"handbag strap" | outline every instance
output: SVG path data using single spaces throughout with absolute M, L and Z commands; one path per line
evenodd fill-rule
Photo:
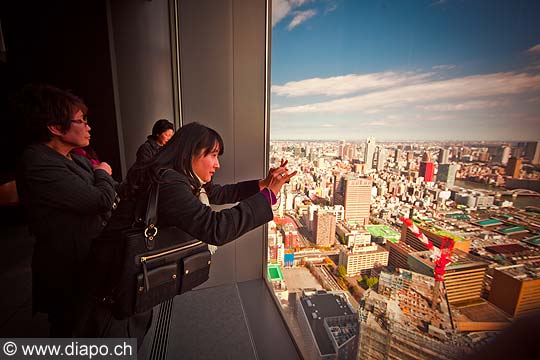
M 159 189 L 159 182 L 152 184 L 149 194 L 148 198 L 146 211 L 145 215 L 144 222 L 146 226 L 154 225 L 155 226 L 157 222 L 157 211 L 158 207 Z
M 152 250 L 154 247 L 154 239 L 158 233 L 157 222 L 158 218 L 157 216 L 159 193 L 160 181 L 163 175 L 168 169 L 159 169 L 159 178 L 157 182 L 152 184 L 150 188 L 144 220 L 145 231 L 144 231 L 146 246 L 148 250 Z

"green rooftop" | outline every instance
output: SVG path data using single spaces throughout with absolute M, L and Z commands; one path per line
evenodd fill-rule
M 470 216 L 466 214 L 460 213 L 455 213 L 453 214 L 446 214 L 445 217 L 449 218 L 453 218 L 453 219 L 466 221 L 470 220 Z
M 497 230 L 505 234 L 511 234 L 523 232 L 527 232 L 529 231 L 525 228 L 521 226 L 510 226 L 512 227 L 508 227 Z
M 466 240 L 462 237 L 454 234 L 442 229 L 431 229 L 434 233 L 441 236 L 450 238 L 456 242 L 461 242 Z
M 481 226 L 490 226 L 503 224 L 501 223 L 503 222 L 497 219 L 493 219 L 489 218 L 491 219 L 486 219 L 475 222 L 475 224 L 477 224 Z
M 283 280 L 283 276 L 279 265 L 273 264 L 269 264 L 267 268 L 267 275 L 269 280 L 272 281 L 281 281 Z
M 366 230 L 374 237 L 379 237 L 384 238 L 394 243 L 395 243 L 399 242 L 401 235 L 397 232 L 392 229 L 388 226 L 384 225 L 366 225 Z
M 540 235 L 537 235 L 535 236 L 521 240 L 532 245 L 536 246 L 540 246 Z

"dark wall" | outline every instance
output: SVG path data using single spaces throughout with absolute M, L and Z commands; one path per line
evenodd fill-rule
M 3 1 L 0 5 L 0 18 L 5 42 L 7 62 L 0 64 L 0 112 L 2 127 L 0 138 L 1 173 L 3 178 L 8 177 L 16 163 L 17 155 L 24 142 L 24 135 L 19 124 L 13 122 L 6 109 L 6 98 L 26 83 L 37 82 L 46 82 L 72 91 L 77 95 L 83 98 L 89 109 L 88 113 L 92 137 L 91 144 L 97 152 L 101 160 L 106 161 L 112 166 L 114 178 L 121 178 L 118 140 L 113 91 L 113 85 L 106 6 L 106 0 L 80 0 L 76 1 L 55 0 L 51 1 Z
M 110 0 L 111 33 L 114 45 L 114 56 L 116 67 L 115 77 L 117 92 L 117 105 L 120 128 L 121 151 L 120 155 L 126 170 L 134 163 L 138 147 L 145 142 L 156 120 L 164 118 L 178 125 L 174 114 L 173 71 L 169 10 L 169 0 Z

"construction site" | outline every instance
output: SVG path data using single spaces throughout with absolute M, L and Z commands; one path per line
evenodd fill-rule
M 380 272 L 378 291 L 370 290 L 365 292 L 359 308 L 360 322 L 359 359 L 460 359 L 473 351 L 490 338 L 489 334 L 485 334 L 481 337 L 470 336 L 456 329 L 453 322 L 452 315 L 444 287 L 432 277 L 406 270 L 400 269 L 396 273 Z M 435 286 L 440 286 L 439 291 L 435 290 Z M 433 294 L 437 294 L 437 299 L 433 299 Z

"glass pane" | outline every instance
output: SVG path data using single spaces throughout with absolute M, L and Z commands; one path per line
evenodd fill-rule
M 458 359 L 476 352 L 519 319 L 540 310 L 540 261 L 539 239 L 540 199 L 540 38 L 540 4 L 536 1 L 325 1 L 273 1 L 270 163 L 275 168 L 285 158 L 288 170 L 299 172 L 280 192 L 268 233 L 268 279 L 294 336 L 306 358 L 336 357 L 347 359 Z

